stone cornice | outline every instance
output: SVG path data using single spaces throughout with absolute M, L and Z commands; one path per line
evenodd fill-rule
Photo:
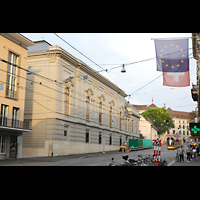
M 110 88 L 115 91 L 119 94 L 124 97 L 127 97 L 127 94 L 116 85 L 103 76 L 80 60 L 73 56 L 69 53 L 60 47 L 58 46 L 50 46 L 49 49 L 48 54 L 52 52 L 52 53 L 56 53 L 57 55 L 61 55 L 59 56 L 72 64 L 76 67 L 80 67 L 80 69 L 86 73 L 90 76 L 91 76 L 104 84 Z

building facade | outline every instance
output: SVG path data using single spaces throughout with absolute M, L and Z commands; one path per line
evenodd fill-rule
M 186 140 L 190 138 L 191 137 L 191 133 L 189 127 L 190 119 L 189 112 L 176 111 L 171 109 L 172 108 L 168 108 L 167 110 L 172 118 L 174 123 L 175 127 L 171 129 L 166 133 L 163 136 L 163 142 L 166 142 L 167 137 L 174 137 L 177 132 L 182 140 L 184 139 Z
M 26 134 L 30 131 L 28 122 L 24 122 L 24 111 L 25 97 L 26 81 L 26 77 L 27 57 L 28 51 L 27 47 L 34 45 L 34 43 L 28 39 L 21 35 L 16 33 L 0 33 L 0 97 L 0 160 L 12 158 L 22 158 L 22 151 L 23 133 Z M 25 70 L 21 69 L 25 67 Z
M 32 132 L 24 136 L 23 145 L 23 156 L 52 156 L 87 153 L 106 151 L 118 150 L 123 141 L 133 138 L 139 138 L 139 132 L 138 128 L 139 116 L 138 110 L 126 102 L 124 98 L 127 96 L 124 91 L 119 88 L 107 79 L 81 61 L 70 54 L 59 46 L 53 46 L 45 41 L 35 42 L 35 46 L 29 48 L 28 59 L 28 65 L 30 70 L 27 76 L 27 91 L 25 99 L 25 119 L 29 122 Z
M 161 135 L 161 142 L 166 144 L 168 136 L 169 137 L 174 137 L 177 132 L 182 139 L 182 140 L 185 139 L 185 140 L 190 138 L 191 134 L 189 129 L 190 117 L 190 113 L 188 112 L 177 111 L 173 110 L 170 108 L 167 109 L 167 110 L 172 118 L 174 123 L 175 127 L 171 129 L 164 134 Z M 139 110 L 140 114 L 145 111 L 148 110 L 149 107 L 157 107 L 156 105 L 152 103 L 150 106 L 144 105 L 132 105 Z M 146 124 L 145 127 L 143 125 L 145 121 L 143 118 L 141 118 L 140 123 L 140 130 L 147 129 Z
M 150 119 L 146 118 L 145 118 L 140 114 L 149 108 L 150 107 L 157 107 L 153 104 L 149 105 L 151 106 L 143 105 L 133 105 L 135 108 L 139 110 L 140 117 L 139 126 L 139 130 L 142 135 L 145 139 L 149 139 L 153 140 L 159 137 L 157 128 L 154 125 Z

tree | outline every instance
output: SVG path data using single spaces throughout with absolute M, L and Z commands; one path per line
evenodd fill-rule
M 162 135 L 164 133 L 172 128 L 174 128 L 174 124 L 172 119 L 170 115 L 165 108 L 161 108 L 155 107 L 151 108 L 150 106 L 150 108 L 142 113 L 143 118 L 144 117 L 147 117 L 152 121 L 154 125 L 158 130 L 158 134 Z

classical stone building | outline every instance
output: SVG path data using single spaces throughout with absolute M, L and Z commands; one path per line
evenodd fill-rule
M 127 95 L 126 93 L 113 83 L 78 59 L 73 56 L 59 46 L 53 46 L 45 41 L 35 42 L 35 46 L 29 48 L 28 61 L 29 71 L 27 77 L 27 91 L 25 99 L 25 119 L 29 122 L 32 132 L 24 136 L 23 145 L 23 156 L 53 156 L 96 152 L 118 150 L 123 141 L 133 138 L 139 138 L 139 132 L 138 126 L 139 118 L 138 110 L 133 107 L 124 99 Z
M 174 123 L 175 127 L 171 129 L 166 133 L 163 136 L 163 142 L 166 142 L 166 138 L 172 136 L 170 137 L 174 137 L 177 132 L 181 138 L 186 140 L 187 138 L 188 140 L 191 135 L 189 128 L 190 117 L 189 112 L 177 111 L 173 110 L 170 108 L 167 109 L 167 110 L 172 118 Z

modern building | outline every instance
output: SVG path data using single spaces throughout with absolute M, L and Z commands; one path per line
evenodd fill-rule
M 28 51 L 27 47 L 35 45 L 34 43 L 20 34 L 14 33 L 0 33 L 0 160 L 12 158 L 22 158 L 22 149 L 23 135 L 28 133 L 32 131 L 29 128 L 29 123 L 24 121 L 24 107 L 25 101 L 26 81 L 26 77 L 27 59 Z
M 59 46 L 53 46 L 44 40 L 35 42 L 35 46 L 29 48 L 28 53 L 28 61 L 29 71 L 27 77 L 27 90 L 25 100 L 25 120 L 29 122 L 32 132 L 24 135 L 23 144 L 23 156 L 53 156 L 107 151 L 118 150 L 123 141 L 127 141 L 130 138 L 139 138 L 139 132 L 138 126 L 139 118 L 139 112 L 124 99 L 127 95 L 123 90 L 96 71 L 91 68 L 83 62 L 72 55 Z

